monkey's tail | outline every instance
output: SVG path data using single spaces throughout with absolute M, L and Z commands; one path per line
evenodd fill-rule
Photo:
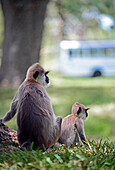
M 31 147 L 32 142 L 31 144 L 30 140 L 29 140 L 25 142 L 21 145 L 21 149 L 23 152 L 25 147 L 26 149 L 27 150 L 29 151 Z

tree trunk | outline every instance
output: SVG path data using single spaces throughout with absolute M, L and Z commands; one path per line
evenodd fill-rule
M 49 1 L 50 0 L 1 0 L 2 7 L 4 18 L 4 33 L 3 52 L 2 61 L 0 73 L 0 79 L 2 83 L 7 85 L 8 84 L 12 85 L 19 84 L 24 78 L 28 67 L 32 64 L 39 61 L 40 55 L 40 51 L 44 21 L 46 10 L 47 5 Z

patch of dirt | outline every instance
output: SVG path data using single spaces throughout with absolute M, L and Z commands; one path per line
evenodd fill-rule
M 10 128 L 2 123 L 0 123 L 0 151 L 10 152 L 8 151 L 12 150 L 17 148 L 15 147 L 19 147 L 18 139 L 17 138 L 17 132 L 14 130 Z

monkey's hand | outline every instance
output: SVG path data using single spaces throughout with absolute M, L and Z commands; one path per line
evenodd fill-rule
M 82 140 L 83 144 L 88 145 L 88 143 L 86 139 L 83 140 L 82 138 Z

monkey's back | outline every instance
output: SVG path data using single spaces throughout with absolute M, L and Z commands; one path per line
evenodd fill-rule
M 74 114 L 71 114 L 67 116 L 62 120 L 61 130 L 61 134 L 59 140 L 59 142 L 66 145 L 67 146 L 69 146 L 70 143 L 76 143 L 77 140 L 78 142 L 79 138 L 77 134 L 77 132 L 76 125 L 78 120 L 79 122 L 79 118 Z
M 44 145 L 47 146 L 47 141 L 50 135 L 52 127 L 50 126 L 54 126 L 55 122 L 55 116 L 53 112 L 52 106 L 50 102 L 50 100 L 45 89 L 38 83 L 37 83 L 30 81 L 25 81 L 21 86 L 19 89 L 20 93 L 19 97 L 17 113 L 17 123 L 18 129 L 17 131 L 18 137 L 20 144 L 22 144 L 27 140 L 33 141 L 36 143 L 38 143 L 38 146 Z M 51 123 L 52 121 L 52 125 Z

